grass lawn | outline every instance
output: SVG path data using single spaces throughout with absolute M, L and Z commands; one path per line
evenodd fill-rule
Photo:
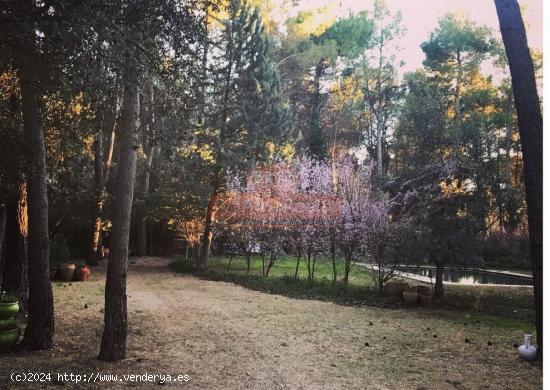
M 303 299 L 315 299 L 349 305 L 401 308 L 403 304 L 392 298 L 380 295 L 369 271 L 358 265 L 352 265 L 347 286 L 342 282 L 343 272 L 343 262 L 337 264 L 337 284 L 332 283 L 332 265 L 331 261 L 317 260 L 315 267 L 314 281 L 307 280 L 308 272 L 306 262 L 302 259 L 299 266 L 298 279 L 294 278 L 296 259 L 291 257 L 281 257 L 276 262 L 267 278 L 262 275 L 262 257 L 251 258 L 250 273 L 246 273 L 246 261 L 241 257 L 233 257 L 229 271 L 227 269 L 229 258 L 221 256 L 212 256 L 209 261 L 208 270 L 189 272 L 206 279 L 231 282 L 253 290 Z M 458 321 L 475 317 L 475 321 L 490 322 L 504 326 L 534 332 L 534 305 L 532 289 L 528 288 L 473 286 L 445 285 L 445 297 L 441 302 L 432 304 L 432 309 L 440 310 L 451 318 L 457 317 Z M 171 266 L 176 272 L 188 272 L 183 258 L 178 256 Z M 413 285 L 423 283 L 413 280 L 405 280 Z
M 285 276 L 285 264 L 279 264 L 271 278 L 262 277 L 255 262 L 254 275 L 246 277 L 241 270 L 225 274 L 225 259 L 213 259 L 212 270 L 196 276 L 175 272 L 168 267 L 173 258 L 131 258 L 128 273 L 128 342 L 126 359 L 117 363 L 106 363 L 96 359 L 103 329 L 106 262 L 94 267 L 89 282 L 53 282 L 56 328 L 54 347 L 50 350 L 0 354 L 0 389 L 21 388 L 27 389 L 60 387 L 75 388 L 159 388 L 157 383 L 119 381 L 111 382 L 77 383 L 57 380 L 56 373 L 129 375 L 134 374 L 189 374 L 190 381 L 184 384 L 166 383 L 165 388 L 208 389 L 451 389 L 538 389 L 542 387 L 542 369 L 540 364 L 523 361 L 518 357 L 516 344 L 521 342 L 523 332 L 533 330 L 533 326 L 520 318 L 486 315 L 484 310 L 449 310 L 444 307 L 404 307 L 388 298 L 383 308 L 375 291 L 371 291 L 367 276 L 358 268 L 356 276 L 366 285 L 333 286 L 330 280 L 318 278 L 312 284 L 306 280 Z M 12 372 L 52 372 L 52 382 L 39 384 L 32 382 L 13 383 L 10 378 Z M 485 290 L 466 289 L 462 296 L 488 296 L 481 300 L 496 306 L 508 302 L 509 297 Z M 447 289 L 448 297 L 456 292 Z

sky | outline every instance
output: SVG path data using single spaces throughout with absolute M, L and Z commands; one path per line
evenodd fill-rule
M 401 71 L 406 72 L 415 70 L 421 67 L 424 56 L 419 44 L 427 40 L 431 31 L 437 27 L 439 18 L 448 12 L 466 12 L 474 22 L 480 25 L 484 25 L 493 29 L 496 37 L 500 34 L 494 0 L 386 0 L 386 4 L 393 14 L 400 10 L 402 14 L 402 25 L 407 31 L 399 44 L 402 48 L 401 56 L 405 63 Z M 524 11 L 524 20 L 527 30 L 529 47 L 542 51 L 543 46 L 543 17 L 542 6 L 543 0 L 519 0 L 520 5 Z M 329 6 L 340 16 L 345 16 L 350 12 L 356 12 L 367 9 L 372 9 L 373 0 L 300 0 L 299 10 L 306 10 Z

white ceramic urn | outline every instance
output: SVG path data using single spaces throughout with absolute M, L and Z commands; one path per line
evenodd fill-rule
M 524 345 L 522 345 L 518 348 L 518 352 L 521 357 L 527 360 L 535 360 L 537 357 L 537 349 L 536 347 L 532 345 L 532 335 L 528 334 L 524 334 Z

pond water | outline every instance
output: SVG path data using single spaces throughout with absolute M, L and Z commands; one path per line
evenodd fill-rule
M 470 285 L 483 284 L 519 285 L 524 285 L 528 286 L 533 285 L 532 278 L 528 276 L 524 277 L 512 275 L 498 274 L 477 270 L 445 269 L 443 276 L 444 281 Z M 402 267 L 398 270 L 426 277 L 432 277 L 435 283 L 435 268 L 419 267 Z

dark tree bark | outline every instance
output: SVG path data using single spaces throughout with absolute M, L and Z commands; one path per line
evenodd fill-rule
M 208 265 L 211 244 L 212 238 L 212 229 L 216 211 L 216 204 L 218 196 L 218 190 L 216 186 L 214 191 L 210 197 L 206 215 L 204 232 L 202 236 L 200 251 L 200 256 L 199 265 L 202 269 L 206 269 Z
M 138 96 L 138 81 L 137 70 L 130 64 L 124 71 L 124 93 L 121 119 L 119 129 L 119 160 L 114 195 L 114 206 L 113 223 L 105 292 L 105 310 L 104 317 L 105 325 L 98 359 L 105 361 L 118 361 L 125 358 L 127 329 L 127 303 L 126 286 L 128 263 L 128 251 L 131 215 L 136 166 L 136 156 L 139 103 Z
M 299 250 L 295 269 L 294 278 L 296 279 L 298 275 L 299 268 L 301 257 L 301 250 Z
M 142 192 L 142 204 L 139 209 L 139 215 L 137 235 L 137 239 L 138 243 L 137 248 L 137 252 L 138 256 L 145 256 L 148 254 L 147 241 L 147 226 L 146 211 L 150 188 L 150 178 L 153 159 L 156 152 L 156 147 L 151 147 L 147 155 L 147 159 L 145 163 Z
M 28 230 L 27 199 L 26 184 L 24 181 L 20 186 L 18 199 L 8 202 L 6 213 L 6 244 L 4 268 L 2 278 L 1 290 L 9 293 L 18 297 L 24 309 L 28 308 L 28 267 L 27 244 Z
M 21 61 L 19 70 L 21 89 L 26 165 L 28 218 L 29 222 L 28 235 L 28 267 L 29 279 L 28 321 L 22 345 L 31 350 L 52 348 L 54 329 L 54 318 L 53 297 L 49 274 L 48 200 L 47 196 L 45 148 L 42 113 L 40 97 L 36 76 L 37 70 L 30 55 L 25 60 Z M 31 47 L 28 53 L 33 53 L 35 49 Z
M 346 253 L 345 252 L 344 261 L 344 276 L 343 280 L 345 285 L 347 285 L 349 280 L 349 276 L 353 252 L 354 251 L 350 250 Z
M 333 277 L 333 283 L 336 283 L 337 279 L 336 257 L 336 243 L 334 237 L 331 237 L 330 249 L 332 265 Z
M 510 68 L 514 100 L 516 108 L 524 163 L 524 170 L 530 243 L 530 252 L 534 284 L 536 316 L 537 342 L 539 349 L 539 359 L 542 360 L 543 323 L 543 267 L 542 262 L 543 230 L 543 194 L 542 187 L 543 183 L 542 170 L 542 118 L 532 59 L 527 42 L 526 34 L 519 6 L 516 0 L 495 0 L 496 7 L 502 36 Z
M 205 12 L 203 25 L 204 29 L 202 60 L 202 69 L 200 90 L 199 99 L 199 108 L 198 113 L 197 124 L 200 126 L 206 127 L 206 86 L 208 82 L 208 74 L 207 76 L 208 68 L 207 66 L 209 47 L 208 27 L 209 23 L 209 8 L 208 3 L 205 3 L 204 13 Z
M 277 254 L 276 253 L 275 251 L 271 251 L 270 254 L 268 265 L 266 270 L 265 277 L 269 277 L 269 273 L 275 263 Z
M 226 272 L 229 272 L 230 270 L 231 265 L 234 254 L 233 251 L 230 255 L 230 258 L 228 263 Z
M 101 232 L 103 201 L 103 185 L 104 181 L 103 158 L 104 153 L 103 150 L 103 135 L 101 130 L 95 133 L 94 148 L 94 164 L 95 182 L 94 205 L 92 224 L 92 240 L 88 263 L 91 265 L 95 265 L 103 257 L 100 253 L 101 241 Z
M 6 230 L 7 214 L 6 205 L 7 204 L 4 203 L 0 204 L 0 275 L 4 274 L 3 273 L 3 264 L 4 256 L 3 258 L 4 248 L 5 236 Z
M 324 160 L 327 152 L 326 147 L 326 142 L 322 133 L 320 120 L 321 108 L 321 78 L 328 65 L 327 59 L 322 58 L 316 65 L 313 81 L 313 93 L 311 97 L 311 113 L 310 120 L 309 151 L 311 156 L 320 160 Z
M 245 256 L 246 261 L 247 265 L 247 274 L 249 274 L 250 270 L 251 253 L 249 252 L 247 252 Z
M 144 87 L 145 91 L 141 94 L 142 100 L 140 107 L 140 122 L 142 142 L 142 150 L 145 158 L 143 162 L 143 173 L 141 185 L 140 201 L 136 210 L 137 228 L 137 256 L 144 256 L 148 254 L 147 227 L 147 206 L 149 194 L 151 172 L 153 160 L 157 151 L 157 147 L 155 144 L 155 133 L 154 98 L 154 88 L 151 81 Z

